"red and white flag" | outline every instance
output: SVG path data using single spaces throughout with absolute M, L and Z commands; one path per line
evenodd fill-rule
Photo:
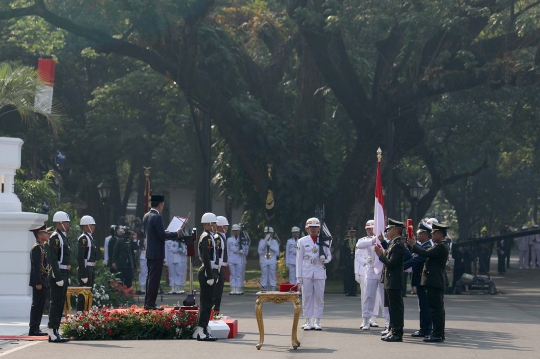
M 152 191 L 150 185 L 150 181 L 147 175 L 146 177 L 144 195 L 145 203 L 144 208 L 144 212 L 146 213 L 150 210 L 151 206 L 150 201 L 151 201 Z
M 35 98 L 34 108 L 39 109 L 45 113 L 51 114 L 53 96 L 53 92 L 55 73 L 56 62 L 51 59 L 38 59 L 38 76 L 45 84 L 38 86 Z
M 380 147 L 377 152 L 378 156 L 377 171 L 376 183 L 375 194 L 374 217 L 374 226 L 373 230 L 375 236 L 378 236 L 384 232 L 386 224 L 384 204 L 384 200 L 382 182 L 380 164 L 381 164 L 382 156 L 381 157 L 382 152 Z M 382 272 L 383 264 L 377 259 L 374 264 L 374 270 L 376 274 Z

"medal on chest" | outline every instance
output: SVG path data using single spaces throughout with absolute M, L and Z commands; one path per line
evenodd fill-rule
M 235 246 L 238 247 L 239 245 L 238 241 L 237 243 L 236 241 Z
M 317 253 L 318 249 L 317 247 L 313 247 L 312 250 L 312 251 L 314 254 Z

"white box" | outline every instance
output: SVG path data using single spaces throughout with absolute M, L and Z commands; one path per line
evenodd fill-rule
M 220 339 L 227 339 L 229 334 L 230 329 L 228 325 L 222 320 L 210 320 L 208 326 L 208 332 L 214 337 Z M 198 338 L 197 337 L 197 333 L 195 332 L 193 336 L 194 339 Z

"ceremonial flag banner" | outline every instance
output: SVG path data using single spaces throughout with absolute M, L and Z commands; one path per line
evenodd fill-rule
M 379 149 L 377 152 L 379 157 L 377 165 L 376 185 L 375 194 L 374 219 L 374 234 L 378 236 L 379 234 L 384 233 L 385 227 L 385 217 L 384 202 L 382 182 L 381 175 L 381 170 L 380 166 L 382 157 L 379 155 L 383 152 Z
M 266 203 L 265 209 L 266 211 L 266 215 L 267 219 L 269 219 L 273 218 L 274 214 L 274 200 L 273 187 L 273 183 L 271 171 L 272 166 L 268 164 L 268 185 Z
M 151 207 L 150 203 L 152 192 L 150 185 L 150 181 L 148 177 L 149 176 L 146 177 L 144 195 L 145 201 L 145 205 L 144 209 L 145 213 L 149 211 Z
M 46 113 L 51 114 L 53 94 L 53 90 L 55 73 L 56 62 L 51 59 L 38 59 L 38 75 L 40 79 L 46 83 L 43 85 L 39 85 L 37 88 L 34 107 L 41 110 Z

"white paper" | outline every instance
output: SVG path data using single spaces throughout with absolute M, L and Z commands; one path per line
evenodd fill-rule
M 178 217 L 174 216 L 166 230 L 169 232 L 176 232 L 183 227 L 186 221 L 186 218 Z

